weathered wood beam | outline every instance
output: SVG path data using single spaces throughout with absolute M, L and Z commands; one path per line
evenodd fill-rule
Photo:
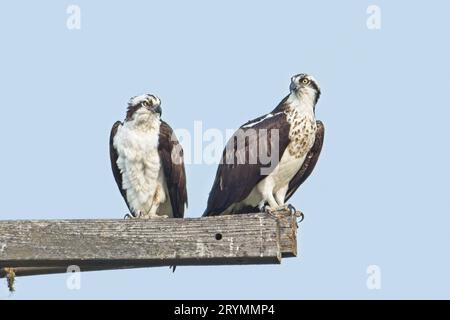
M 282 257 L 291 257 L 297 255 L 296 238 L 296 218 L 287 212 L 279 212 L 274 215 L 256 214 L 187 219 L 127 220 L 44 220 L 0 221 L 0 268 L 14 267 L 17 276 L 56 273 L 65 272 L 68 265 L 77 265 L 84 271 L 178 265 L 219 265 L 280 263 Z M 0 277 L 5 276 L 4 272 L 0 272 Z
M 280 247 L 282 258 L 297 257 L 297 233 L 298 227 L 297 218 L 302 217 L 303 220 L 303 215 L 300 211 L 295 214 L 291 214 L 285 211 L 280 211 L 278 212 L 274 212 L 272 215 L 277 219 L 280 237 L 279 239 L 280 243 Z

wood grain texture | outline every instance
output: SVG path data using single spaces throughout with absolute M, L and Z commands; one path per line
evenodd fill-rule
M 17 267 L 17 275 L 40 274 L 45 270 L 48 274 L 64 272 L 68 265 L 78 265 L 83 271 L 177 265 L 206 265 L 275 264 L 280 263 L 282 257 L 296 256 L 296 229 L 295 218 L 287 213 L 274 216 L 263 214 L 240 215 L 187 219 L 127 220 L 84 220 L 0 221 L 0 267 Z
M 297 233 L 298 229 L 297 218 L 295 215 L 291 215 L 285 212 L 277 213 L 274 214 L 278 222 L 278 226 L 280 234 L 280 249 L 282 258 L 297 257 Z

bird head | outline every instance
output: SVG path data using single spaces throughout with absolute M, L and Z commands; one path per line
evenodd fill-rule
M 305 74 L 298 74 L 291 78 L 290 90 L 296 94 L 299 98 L 306 97 L 312 98 L 315 104 L 318 100 L 320 96 L 321 92 L 320 88 L 316 80 L 312 76 Z
M 159 119 L 162 113 L 161 104 L 161 100 L 154 95 L 150 94 L 143 94 L 145 95 L 136 96 L 131 98 L 128 104 L 128 108 L 126 117 L 126 121 L 146 122 L 156 118 Z

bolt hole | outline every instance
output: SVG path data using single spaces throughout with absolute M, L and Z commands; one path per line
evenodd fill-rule
M 217 240 L 221 240 L 222 238 L 222 234 L 221 233 L 217 233 L 215 236 L 216 241 Z

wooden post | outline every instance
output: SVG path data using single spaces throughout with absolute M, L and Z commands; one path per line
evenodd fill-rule
M 280 264 L 282 257 L 293 257 L 297 255 L 297 232 L 296 217 L 283 210 L 272 215 L 262 214 L 249 214 L 203 218 L 143 220 L 139 219 L 123 220 L 44 220 L 0 221 L 0 278 L 6 276 L 5 268 L 14 268 L 16 276 L 58 273 L 66 272 L 68 266 L 75 265 L 83 271 L 89 271 L 162 266 L 208 265 Z

